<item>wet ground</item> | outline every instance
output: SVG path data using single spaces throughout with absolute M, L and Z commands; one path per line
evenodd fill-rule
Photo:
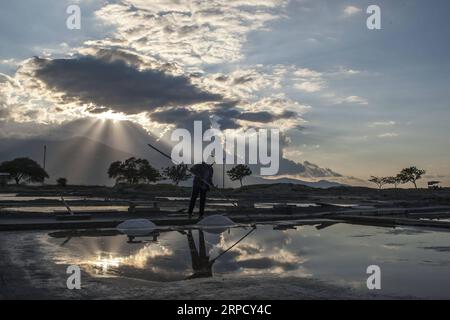
M 450 233 L 427 231 L 416 228 L 389 228 L 335 224 L 319 231 L 315 226 L 301 226 L 294 230 L 274 230 L 274 225 L 258 225 L 256 229 L 246 228 L 233 228 L 219 234 L 196 230 L 187 230 L 163 232 L 157 237 L 151 236 L 134 239 L 133 243 L 124 235 L 107 232 L 94 236 L 72 237 L 63 233 L 31 232 L 0 232 L 0 298 L 101 298 L 111 299 L 126 298 L 161 299 L 301 299 L 320 298 L 324 299 L 393 298 L 450 298 Z M 66 270 L 69 265 L 79 265 L 82 270 L 82 290 L 71 291 L 66 288 Z M 381 290 L 373 291 L 368 290 L 366 284 L 367 277 L 366 270 L 369 265 L 378 265 L 381 269 Z
M 19 196 L 18 194 L 12 193 L 0 193 L 0 201 L 26 201 L 47 200 L 60 200 L 62 196 Z M 104 199 L 105 198 L 93 197 L 83 197 L 71 196 L 67 196 L 63 198 L 68 201 L 75 200 L 87 200 L 85 199 L 92 200 L 103 201 Z

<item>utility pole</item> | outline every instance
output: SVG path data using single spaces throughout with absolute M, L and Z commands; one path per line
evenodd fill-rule
M 47 147 L 48 146 L 44 145 L 44 149 L 43 162 L 43 168 L 45 171 L 46 165 L 46 155 Z
M 222 170 L 223 168 L 222 177 L 222 188 L 225 189 L 225 169 L 226 151 L 226 135 L 224 135 L 223 138 L 224 139 L 223 144 L 223 161 Z
M 225 163 L 226 157 L 224 154 L 223 161 L 223 189 L 225 189 Z
M 46 164 L 46 157 L 47 147 L 48 146 L 44 145 L 44 149 L 43 160 L 43 168 L 45 172 Z M 44 177 L 43 184 L 44 185 L 45 183 L 45 179 Z

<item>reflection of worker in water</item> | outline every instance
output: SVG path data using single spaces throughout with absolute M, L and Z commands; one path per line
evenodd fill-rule
M 212 268 L 215 262 L 221 257 L 233 248 L 251 234 L 256 229 L 255 225 L 253 228 L 237 241 L 232 244 L 231 246 L 224 250 L 218 255 L 213 259 L 212 259 L 207 255 L 205 238 L 203 230 L 198 230 L 199 236 L 199 250 L 197 250 L 192 232 L 192 230 L 184 231 L 178 231 L 187 236 L 190 252 L 192 262 L 192 266 L 194 273 L 186 279 L 204 278 L 213 276 Z
M 210 258 L 207 254 L 204 234 L 202 230 L 199 230 L 199 250 L 197 250 L 193 236 L 190 229 L 187 234 L 188 242 L 190 250 L 191 258 L 192 262 L 192 266 L 194 273 L 186 279 L 204 278 L 208 277 L 212 277 L 212 268 L 214 261 L 210 261 Z
M 200 194 L 200 200 L 199 213 L 200 219 L 203 215 L 206 201 L 206 193 L 210 190 L 210 186 L 212 186 L 212 182 L 213 170 L 212 166 L 202 162 L 201 164 L 197 164 L 192 167 L 190 171 L 194 174 L 194 178 L 191 198 L 188 213 L 191 219 L 197 198 Z

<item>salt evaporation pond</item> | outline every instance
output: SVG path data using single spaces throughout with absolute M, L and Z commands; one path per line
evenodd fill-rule
M 29 206 L 25 207 L 10 207 L 0 208 L 0 212 L 30 213 L 48 213 L 63 212 L 67 212 L 67 208 L 63 206 Z M 113 206 L 75 206 L 71 207 L 72 211 L 75 212 L 85 211 L 94 212 L 98 211 L 99 212 L 111 211 L 112 212 L 116 211 L 125 212 L 128 210 L 129 206 L 117 206 L 111 205 Z
M 9 201 L 21 201 L 19 202 L 42 200 L 61 200 L 60 196 L 26 196 L 20 196 L 16 194 L 0 194 L 0 201 L 6 202 Z M 90 197 L 70 196 L 66 196 L 63 198 L 67 201 L 87 200 L 96 201 L 104 201 L 105 199 L 106 198 L 94 197 Z
M 319 231 L 315 226 L 303 226 L 293 230 L 275 230 L 273 225 L 258 226 L 255 230 L 239 228 L 232 228 L 220 234 L 209 233 L 197 229 L 164 232 L 130 241 L 126 235 L 104 233 L 102 237 L 94 235 L 79 237 L 75 235 L 52 237 L 46 232 L 28 232 L 0 233 L 0 271 L 6 282 L 15 287 L 15 293 L 25 291 L 32 296 L 33 288 L 39 288 L 50 294 L 55 292 L 63 296 L 78 294 L 82 297 L 125 298 L 259 298 L 292 299 L 309 297 L 322 298 L 346 298 L 347 289 L 355 293 L 354 298 L 369 295 L 378 297 L 450 298 L 450 233 L 427 231 L 416 228 L 391 228 L 335 224 Z M 66 267 L 74 264 L 80 266 L 83 271 L 83 289 L 78 293 L 70 293 L 65 289 Z M 379 265 L 382 273 L 382 290 L 369 292 L 366 286 L 366 270 L 369 265 Z M 246 238 L 218 259 L 213 259 L 247 234 Z

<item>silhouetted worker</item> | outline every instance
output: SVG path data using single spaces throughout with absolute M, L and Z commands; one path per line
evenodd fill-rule
M 188 213 L 191 219 L 197 198 L 200 194 L 200 200 L 199 213 L 200 219 L 203 215 L 206 201 L 206 193 L 210 190 L 210 186 L 212 186 L 212 182 L 213 170 L 212 165 L 209 165 L 204 162 L 200 163 L 202 164 L 197 164 L 192 167 L 190 171 L 194 174 L 194 178 L 192 191 Z
M 193 236 L 190 229 L 187 234 L 188 242 L 190 250 L 191 258 L 192 262 L 192 266 L 194 273 L 186 279 L 204 278 L 208 277 L 212 277 L 212 266 L 214 262 L 209 260 L 210 257 L 207 255 L 204 234 L 202 230 L 199 230 L 199 252 L 197 250 Z

